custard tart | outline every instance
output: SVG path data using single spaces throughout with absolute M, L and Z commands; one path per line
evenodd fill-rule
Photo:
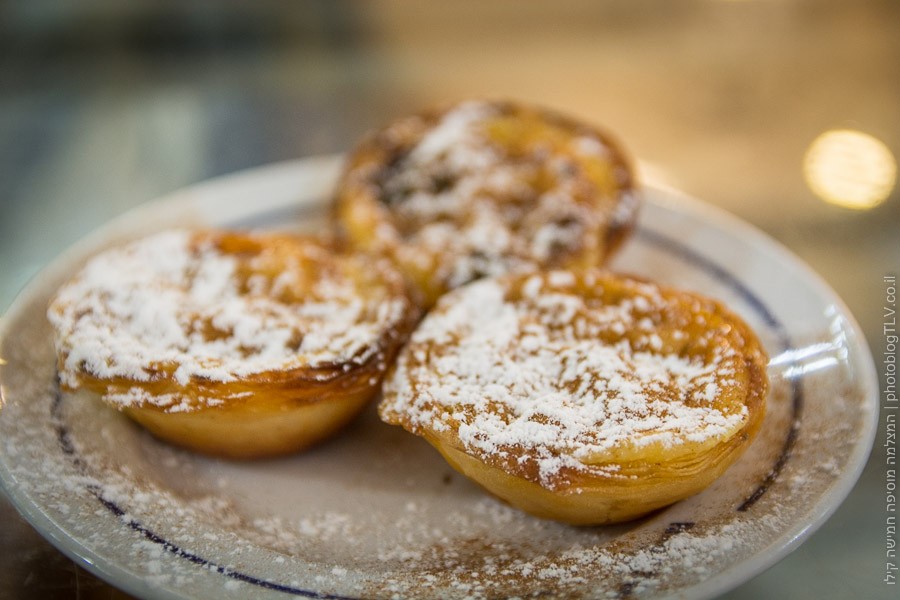
M 599 266 L 620 245 L 633 228 L 639 203 L 632 170 L 618 143 L 610 135 L 584 123 L 550 111 L 520 103 L 489 101 L 469 101 L 400 119 L 367 136 L 349 156 L 336 191 L 335 212 L 339 233 L 352 246 L 391 257 L 421 294 L 423 306 L 430 307 L 442 293 L 481 277 L 546 268 L 577 268 Z
M 592 270 L 577 272 L 560 270 L 483 279 L 446 294 L 422 321 L 386 379 L 379 411 L 382 419 L 422 437 L 435 446 L 453 467 L 511 505 L 534 515 L 579 525 L 605 524 L 633 519 L 701 491 L 731 465 L 749 445 L 764 416 L 767 391 L 766 354 L 755 334 L 741 319 L 714 300 L 629 277 Z
M 164 440 L 211 455 L 239 458 L 270 456 L 298 450 L 324 439 L 348 422 L 378 391 L 383 374 L 418 319 L 418 310 L 408 296 L 404 279 L 388 262 L 350 253 L 336 253 L 329 245 L 312 238 L 206 230 L 169 230 L 98 254 L 58 292 L 47 313 L 55 330 L 60 386 L 65 390 L 85 389 L 96 394 Z

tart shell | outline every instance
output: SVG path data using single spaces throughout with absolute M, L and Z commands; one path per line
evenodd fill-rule
M 350 252 L 339 252 L 320 239 L 279 234 L 182 230 L 165 232 L 98 254 L 58 292 L 47 313 L 55 329 L 61 388 L 90 390 L 164 440 L 203 453 L 232 458 L 257 458 L 300 450 L 326 439 L 352 419 L 379 392 L 382 376 L 418 320 L 419 311 L 410 298 L 403 278 L 389 262 Z
M 383 421 L 400 426 L 430 442 L 455 469 L 508 503 L 536 516 L 578 525 L 599 525 L 633 519 L 702 491 L 740 457 L 762 424 L 767 396 L 766 353 L 748 324 L 715 300 L 630 277 L 598 271 L 555 271 L 483 280 L 446 294 L 421 324 L 389 373 L 379 411 Z

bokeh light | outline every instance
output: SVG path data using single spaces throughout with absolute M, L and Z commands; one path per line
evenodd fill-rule
M 889 148 L 875 137 L 855 130 L 844 129 L 826 131 L 813 141 L 806 153 L 803 166 L 805 182 L 815 194 L 827 202 L 847 208 L 862 210 L 877 206 L 890 196 L 896 183 L 897 163 Z

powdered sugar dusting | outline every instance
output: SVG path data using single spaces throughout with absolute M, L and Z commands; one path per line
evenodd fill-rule
M 49 418 L 54 402 L 55 358 L 44 313 L 50 293 L 62 282 L 45 274 L 30 286 L 27 299 L 5 316 L 0 344 L 3 407 L 0 411 L 0 468 L 5 492 L 34 519 L 37 529 L 96 565 L 106 564 L 133 576 L 112 581 L 148 589 L 149 595 L 282 599 L 288 594 L 228 577 L 237 574 L 316 593 L 369 598 L 401 597 L 480 598 L 518 597 L 641 598 L 708 596 L 736 584 L 791 549 L 821 521 L 822 512 L 836 504 L 835 489 L 847 489 L 857 470 L 877 397 L 858 368 L 866 362 L 845 321 L 830 330 L 818 303 L 778 309 L 778 315 L 805 311 L 809 318 L 787 323 L 796 351 L 841 339 L 835 347 L 846 353 L 822 369 L 793 369 L 800 377 L 775 377 L 765 425 L 743 458 L 706 492 L 626 527 L 574 528 L 533 518 L 487 497 L 455 475 L 418 439 L 373 420 L 319 452 L 240 468 L 232 464 L 224 487 L 218 462 L 174 451 L 156 442 L 116 412 L 65 393 L 60 420 Z M 737 513 L 736 507 L 769 471 L 790 426 L 791 387 L 800 383 L 811 410 L 803 411 L 798 442 L 782 475 L 751 510 Z M 650 276 L 683 278 L 719 295 L 715 280 L 687 270 L 674 273 L 662 253 L 639 254 L 641 260 L 628 265 Z M 272 469 L 277 485 L 261 485 L 249 475 Z M 116 516 L 95 495 L 118 501 L 127 515 Z M 697 524 L 666 537 L 669 522 L 687 520 Z M 154 542 L 130 527 L 131 519 L 161 536 Z M 207 559 L 223 570 L 185 560 L 179 550 Z M 749 271 L 776 269 L 755 254 Z M 167 476 L 161 474 L 170 451 L 178 457 Z M 170 222 L 185 216 L 182 210 L 165 216 Z M 346 576 L 331 575 L 335 567 L 348 571 Z M 309 492 L 310 482 L 322 483 L 318 491 Z
M 603 237 L 612 212 L 625 192 L 621 190 L 611 195 L 589 184 L 582 161 L 606 164 L 611 160 L 611 151 L 598 137 L 572 137 L 569 157 L 550 150 L 550 145 L 514 154 L 489 137 L 489 123 L 503 116 L 500 108 L 492 103 L 471 101 L 460 104 L 443 115 L 382 182 L 383 196 L 393 209 L 397 229 L 381 229 L 379 235 L 391 245 L 398 234 L 405 244 L 400 247 L 401 259 L 414 262 L 423 260 L 423 252 L 433 260 L 434 277 L 451 288 L 480 277 L 533 269 L 540 265 L 558 264 L 575 254 L 602 255 Z
M 538 597 L 544 593 L 553 597 L 606 598 L 655 597 L 666 590 L 666 582 L 683 577 L 701 580 L 713 574 L 723 559 L 741 554 L 760 537 L 773 534 L 780 525 L 779 518 L 771 517 L 752 524 L 737 520 L 717 526 L 694 529 L 694 523 L 675 523 L 635 551 L 620 550 L 585 540 L 557 553 L 544 554 L 505 544 L 494 545 L 489 554 L 475 544 L 461 550 L 437 549 L 427 558 L 408 560 L 409 567 L 418 569 L 417 576 L 411 583 L 406 577 L 396 576 L 387 579 L 386 586 L 399 599 L 410 594 L 427 596 L 433 594 L 475 599 L 513 596 L 522 589 L 529 590 L 528 597 Z
M 124 436 L 123 452 L 129 460 L 121 462 L 95 448 L 96 440 L 80 439 L 91 430 L 76 422 L 90 420 L 90 402 L 72 402 L 63 421 L 53 421 L 58 428 L 74 418 L 77 432 L 67 438 L 80 467 L 75 473 L 62 456 L 48 462 L 41 478 L 22 477 L 31 493 L 56 498 L 63 512 L 71 512 L 69 506 L 91 506 L 92 496 L 124 512 L 116 517 L 100 505 L 92 519 L 104 525 L 100 535 L 86 528 L 78 533 L 92 545 L 117 544 L 139 563 L 145 581 L 163 587 L 193 586 L 206 568 L 219 570 L 223 589 L 266 597 L 264 590 L 227 576 L 233 572 L 256 574 L 274 572 L 274 583 L 324 591 L 337 586 L 341 594 L 356 597 L 389 597 L 434 596 L 476 599 L 515 595 L 517 590 L 528 589 L 532 595 L 544 588 L 566 596 L 610 597 L 651 595 L 671 580 L 683 577 L 702 579 L 715 572 L 716 566 L 737 556 L 781 525 L 777 518 L 745 523 L 738 520 L 670 534 L 651 525 L 642 536 L 634 536 L 627 528 L 579 529 L 533 518 L 480 494 L 446 512 L 435 512 L 428 502 L 408 501 L 395 512 L 380 502 L 374 510 L 337 511 L 320 502 L 312 506 L 300 505 L 288 513 L 247 515 L 229 496 L 229 483 L 225 482 L 216 493 L 178 494 L 141 470 L 140 458 L 161 460 L 174 475 L 184 479 L 196 478 L 198 467 L 191 456 L 166 447 L 134 448 L 135 438 Z M 122 436 L 123 431 L 115 413 L 103 411 L 92 427 L 103 435 Z M 217 562 L 203 568 L 178 556 L 177 551 Z M 166 541 L 144 536 L 134 529 L 148 527 Z M 621 582 L 634 592 L 622 595 Z M 624 539 L 636 548 L 621 546 Z
M 405 298 L 390 294 L 385 285 L 370 285 L 363 295 L 356 272 L 376 270 L 330 253 L 312 240 L 298 242 L 279 262 L 267 255 L 263 238 L 254 238 L 264 250 L 224 251 L 215 235 L 173 229 L 102 253 L 91 260 L 75 278 L 60 290 L 47 315 L 57 331 L 58 349 L 64 358 L 60 374 L 62 384 L 76 388 L 81 373 L 104 379 L 123 378 L 139 382 L 152 381 L 164 370 L 182 387 L 194 379 L 225 383 L 254 374 L 301 367 L 313 368 L 338 363 L 362 364 L 379 351 L 379 338 L 404 318 Z M 148 402 L 148 394 L 136 387 L 111 396 L 113 403 L 130 404 Z M 182 408 L 177 395 L 161 395 L 149 400 L 174 412 Z M 208 398 L 207 404 L 219 403 L 223 398 Z
M 707 341 L 712 352 L 707 359 L 660 351 L 661 341 L 651 328 L 642 332 L 644 321 L 663 318 L 667 301 L 651 284 L 633 283 L 640 292 L 606 304 L 593 302 L 573 290 L 577 277 L 565 271 L 527 277 L 521 285 L 521 298 L 511 299 L 510 280 L 481 280 L 446 297 L 420 326 L 400 358 L 395 374 L 387 381 L 381 411 L 389 422 L 400 423 L 414 431 L 454 432 L 465 449 L 494 465 L 515 470 L 551 489 L 567 484 L 559 475 L 564 469 L 591 470 L 616 478 L 612 456 L 626 448 L 632 453 L 648 447 L 665 447 L 671 456 L 682 443 L 726 439 L 746 424 L 747 407 L 714 402 L 738 383 L 732 379 L 738 353 L 725 344 Z M 518 457 L 510 468 L 510 456 Z

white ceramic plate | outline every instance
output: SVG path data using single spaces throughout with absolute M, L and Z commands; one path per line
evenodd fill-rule
M 726 214 L 661 188 L 648 188 L 639 227 L 612 267 L 714 296 L 726 302 L 757 330 L 772 357 L 769 409 L 762 432 L 739 462 L 705 492 L 639 521 L 614 527 L 574 528 L 526 516 L 492 499 L 452 471 L 428 445 L 401 430 L 381 424 L 370 410 L 340 437 L 307 453 L 278 460 L 238 464 L 203 458 L 168 447 L 90 397 L 58 394 L 50 332 L 44 313 L 48 298 L 85 258 L 105 246 L 166 227 L 187 225 L 295 229 L 321 227 L 340 159 L 332 157 L 276 165 L 193 187 L 127 214 L 66 253 L 34 280 L 4 317 L 0 342 L 2 406 L 0 410 L 0 481 L 14 504 L 46 538 L 95 573 L 136 596 L 166 598 L 283 598 L 291 594 L 317 598 L 574 596 L 707 598 L 734 587 L 781 559 L 823 522 L 852 489 L 874 440 L 877 401 L 875 368 L 856 324 L 836 295 L 797 259 L 765 236 Z

